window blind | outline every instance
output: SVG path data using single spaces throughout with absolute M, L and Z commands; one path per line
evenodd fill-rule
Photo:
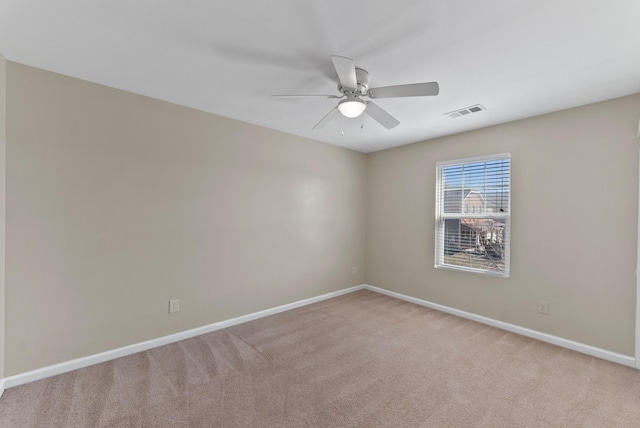
M 504 276 L 509 276 L 510 207 L 511 191 L 511 159 L 509 153 L 484 157 L 442 162 L 436 163 L 436 224 L 435 263 L 436 267 L 445 267 Z

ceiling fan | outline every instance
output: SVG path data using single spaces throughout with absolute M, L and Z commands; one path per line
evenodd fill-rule
M 429 82 L 373 88 L 369 88 L 369 74 L 366 70 L 356 67 L 353 59 L 333 55 L 331 58 L 339 79 L 338 90 L 343 95 L 275 95 L 271 97 L 317 97 L 341 99 L 336 106 L 315 125 L 312 129 L 318 129 L 323 127 L 339 113 L 348 118 L 355 118 L 365 113 L 388 129 L 392 129 L 401 122 L 371 101 L 361 99 L 364 97 L 372 99 L 383 98 L 425 96 L 434 96 L 439 94 L 439 86 L 437 82 Z

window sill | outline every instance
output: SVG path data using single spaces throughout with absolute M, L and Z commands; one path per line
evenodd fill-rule
M 437 269 L 451 270 L 456 271 L 469 273 L 476 274 L 493 277 L 503 278 L 507 279 L 510 278 L 510 274 L 508 272 L 506 273 L 484 270 L 470 268 L 466 268 L 458 266 L 452 265 L 444 265 L 446 264 L 439 265 L 437 264 L 433 266 Z

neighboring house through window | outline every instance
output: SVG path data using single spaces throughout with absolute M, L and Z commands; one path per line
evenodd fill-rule
M 510 182 L 511 167 L 510 153 L 483 157 L 440 162 L 436 163 L 436 223 L 435 266 L 509 277 L 510 208 L 510 199 L 511 195 Z

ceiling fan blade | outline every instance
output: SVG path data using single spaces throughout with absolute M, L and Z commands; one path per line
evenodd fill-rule
M 401 97 L 424 96 L 434 96 L 439 94 L 439 84 L 436 82 L 427 82 L 425 83 L 407 84 L 403 85 L 391 86 L 376 88 L 371 88 L 366 94 L 371 98 L 382 98 Z
M 322 128 L 335 116 L 339 113 L 338 107 L 334 107 L 331 111 L 322 118 L 312 129 L 318 129 Z
M 363 113 L 366 113 L 386 128 L 391 129 L 397 126 L 400 122 L 376 104 L 370 101 L 367 101 L 367 107 Z
M 343 98 L 344 96 L 345 95 L 340 96 L 336 95 L 317 95 L 313 94 L 315 95 L 271 95 L 270 98 L 294 98 L 309 97 L 330 98 Z
M 334 55 L 335 56 L 330 56 L 332 60 L 342 87 L 344 88 L 356 90 L 357 88 L 357 81 L 356 76 L 355 63 L 353 59 L 348 58 Z

